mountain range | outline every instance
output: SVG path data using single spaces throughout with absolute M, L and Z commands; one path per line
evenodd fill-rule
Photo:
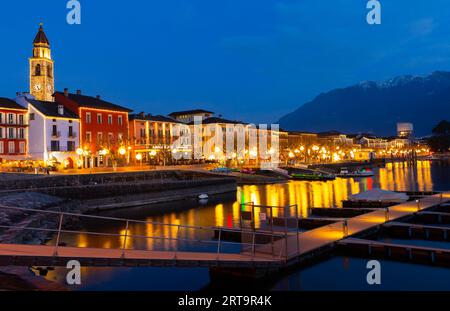
M 284 116 L 278 122 L 282 128 L 288 130 L 318 132 L 334 130 L 345 133 L 371 133 L 383 136 L 396 135 L 396 123 L 401 122 L 409 122 L 414 124 L 414 136 L 422 136 L 429 135 L 432 129 L 439 121 L 450 118 L 450 72 L 442 71 L 437 71 L 425 76 L 411 75 L 406 75 L 379 82 L 371 81 L 364 81 L 352 86 L 333 90 L 319 95 L 311 101 L 304 104 L 295 111 Z

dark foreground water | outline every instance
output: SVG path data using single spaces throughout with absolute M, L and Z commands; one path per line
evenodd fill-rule
M 322 207 L 341 206 L 341 202 L 352 194 L 380 187 L 384 189 L 405 191 L 410 190 L 450 190 L 450 166 L 448 162 L 435 162 L 423 161 L 414 166 L 404 163 L 390 164 L 385 168 L 376 169 L 374 178 L 358 179 L 338 179 L 328 182 L 309 182 L 293 181 L 285 184 L 239 187 L 237 195 L 226 195 L 211 200 L 204 206 L 195 201 L 179 203 L 162 204 L 157 206 L 158 210 L 153 206 L 109 212 L 101 215 L 137 219 L 157 223 L 205 226 L 238 227 L 240 223 L 240 202 L 249 202 L 264 205 L 282 206 L 296 204 L 298 213 L 306 217 L 308 207 Z M 263 288 L 278 290 L 450 290 L 450 269 L 438 268 L 386 261 L 382 261 L 382 284 L 378 286 L 368 286 L 366 280 L 367 271 L 366 266 L 368 260 L 343 257 L 334 257 L 317 265 L 299 270 L 259 285 Z M 208 269 L 204 268 L 82 268 L 82 285 L 76 288 L 80 290 L 195 290 L 214 287 L 211 283 Z M 63 241 L 74 246 L 87 247 L 120 248 L 124 241 L 121 237 L 101 237 L 84 234 L 63 236 Z M 149 235 L 171 237 L 177 237 L 176 228 L 154 224 L 134 224 L 128 229 L 134 235 Z M 142 239 L 128 239 L 126 243 L 128 248 L 143 249 L 173 249 L 173 242 L 166 240 Z M 113 233 L 123 233 L 125 228 L 123 223 L 104 222 L 83 222 L 84 229 Z M 66 270 L 59 268 L 47 274 L 47 279 L 64 283 Z M 210 238 L 210 234 L 186 231 L 179 235 L 191 238 Z M 202 247 L 206 249 L 215 248 L 212 246 L 185 244 L 180 248 L 187 249 Z M 288 213 L 295 213 L 295 206 Z

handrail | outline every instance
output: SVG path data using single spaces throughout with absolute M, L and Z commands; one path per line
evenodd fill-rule
M 133 223 L 157 225 L 162 226 L 177 227 L 189 229 L 212 230 L 217 230 L 218 227 L 183 225 L 173 224 L 168 223 L 154 222 L 141 220 L 137 220 L 122 218 L 111 217 L 92 215 L 77 214 L 68 212 L 57 211 L 45 210 L 34 209 L 15 207 L 5 206 L 0 204 L 0 208 L 2 208 L 32 212 L 42 213 L 49 214 L 60 215 L 76 217 L 81 217 L 94 219 L 109 220 L 124 222 L 128 221 Z M 253 230 L 234 228 L 221 228 L 222 230 L 230 232 L 244 232 L 249 233 L 253 232 Z M 266 232 L 262 231 L 260 234 L 264 234 Z M 267 233 L 268 236 L 272 234 Z

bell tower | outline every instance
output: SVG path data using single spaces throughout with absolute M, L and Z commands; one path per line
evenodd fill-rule
M 32 56 L 29 60 L 30 68 L 30 94 L 34 96 L 37 100 L 48 101 L 52 101 L 55 99 L 51 96 L 54 92 L 54 62 L 51 57 L 51 53 L 50 44 L 44 32 L 42 22 L 33 43 L 33 52 Z

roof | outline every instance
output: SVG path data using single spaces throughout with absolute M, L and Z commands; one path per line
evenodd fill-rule
M 3 108 L 21 110 L 27 111 L 28 109 L 23 107 L 15 102 L 16 101 L 6 98 L 1 98 L 0 96 L 0 108 Z
M 345 135 L 345 134 L 338 131 L 336 131 L 332 130 L 334 131 L 329 131 L 317 133 L 319 137 L 320 136 L 323 137 L 334 136 Z
M 303 131 L 288 131 L 288 134 L 293 135 L 312 135 L 317 136 L 318 134 L 313 132 Z
M 132 112 L 132 110 L 103 100 L 95 97 L 69 93 L 68 96 L 69 99 L 75 102 L 81 107 L 109 110 L 115 111 L 126 112 Z M 55 92 L 58 94 L 65 96 L 63 92 Z
M 216 124 L 220 123 L 225 124 L 247 124 L 240 121 L 237 121 L 229 120 L 217 117 L 211 117 L 209 118 L 203 119 L 201 123 L 204 124 Z M 191 125 L 193 125 L 196 123 L 193 121 L 187 124 Z
M 49 41 L 43 29 L 43 26 L 41 22 L 38 32 L 39 33 L 37 33 L 33 43 L 36 44 L 45 44 L 50 45 Z
M 64 108 L 64 114 L 62 115 L 58 113 L 58 104 L 54 102 L 42 101 L 27 99 L 27 101 L 31 104 L 39 111 L 43 114 L 48 117 L 56 117 L 63 118 L 78 119 L 78 116 L 74 113 L 68 109 Z
M 170 113 L 169 116 L 176 116 L 188 114 L 193 114 L 206 113 L 210 113 L 212 114 L 213 112 L 201 109 L 196 109 L 194 110 L 190 110 L 174 112 Z
M 146 115 L 142 113 L 138 114 L 130 114 L 129 116 L 129 120 L 135 120 L 152 121 L 159 122 L 178 123 L 184 123 L 166 116 L 158 115 L 154 115 L 148 114 Z

